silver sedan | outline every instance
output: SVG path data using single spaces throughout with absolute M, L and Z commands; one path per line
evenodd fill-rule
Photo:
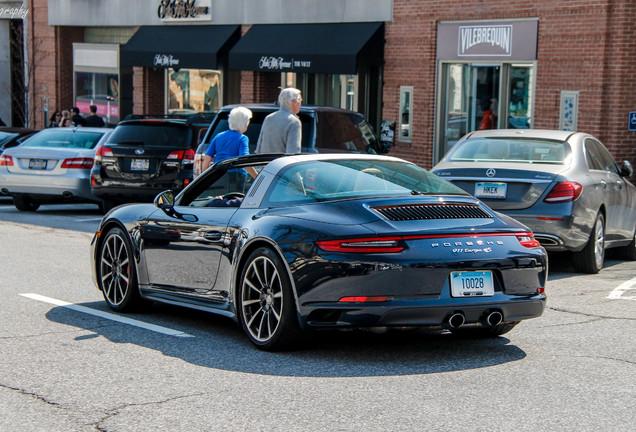
M 547 251 L 573 251 L 573 265 L 578 272 L 597 273 L 602 269 L 606 248 L 619 248 L 623 258 L 636 261 L 636 189 L 628 179 L 633 173 L 631 162 L 625 161 L 619 166 L 604 145 L 593 136 L 585 133 L 554 130 L 490 130 L 470 133 L 463 137 L 431 171 L 450 181 L 481 200 L 493 209 L 512 217 L 529 227 Z
M 0 194 L 12 196 L 15 207 L 22 211 L 36 211 L 41 204 L 50 203 L 81 202 L 92 202 L 100 204 L 100 200 L 92 194 L 90 184 L 90 171 L 93 165 L 96 146 L 108 136 L 112 129 L 82 127 L 78 128 L 52 128 L 43 130 L 33 135 L 18 146 L 7 150 L 0 155 Z

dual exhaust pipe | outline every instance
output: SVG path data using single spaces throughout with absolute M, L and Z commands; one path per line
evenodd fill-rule
M 483 325 L 493 327 L 501 323 L 503 319 L 502 313 L 498 311 L 491 311 L 486 313 L 481 321 Z M 447 322 L 448 326 L 452 329 L 456 329 L 464 325 L 465 321 L 465 317 L 463 313 L 457 312 L 452 314 L 449 318 Z

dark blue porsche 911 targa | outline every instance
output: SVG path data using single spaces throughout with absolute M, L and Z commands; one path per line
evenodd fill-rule
M 496 336 L 506 333 L 522 320 L 540 316 L 544 310 L 547 273 L 546 253 L 526 227 L 508 217 L 495 212 L 459 188 L 413 164 L 392 156 L 323 154 L 317 155 L 255 155 L 217 162 L 175 197 L 168 191 L 159 195 L 153 204 L 135 204 L 118 207 L 104 217 L 93 240 L 92 260 L 95 280 L 110 308 L 123 313 L 147 299 L 214 312 L 237 319 L 252 343 L 261 349 L 275 350 L 293 346 L 306 330 L 352 327 L 439 327 L 455 333 Z

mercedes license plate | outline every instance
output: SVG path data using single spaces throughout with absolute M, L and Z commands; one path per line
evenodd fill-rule
M 483 296 L 490 296 L 494 295 L 494 289 L 492 273 L 491 271 L 475 271 L 471 272 L 451 272 L 451 296 L 456 297 Z
M 29 166 L 28 164 L 29 169 L 40 170 L 45 170 L 47 165 L 47 160 L 43 159 L 30 159 L 29 162 Z
M 131 170 L 146 171 L 148 170 L 149 166 L 149 160 L 147 159 L 132 159 L 131 164 Z
M 488 198 L 505 199 L 507 190 L 507 183 L 479 182 L 478 182 L 475 186 L 475 191 L 474 196 L 478 198 Z

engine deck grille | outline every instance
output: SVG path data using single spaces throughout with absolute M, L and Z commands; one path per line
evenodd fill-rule
M 429 204 L 407 205 L 384 207 L 375 207 L 374 210 L 378 212 L 389 220 L 395 221 L 418 220 L 447 219 L 487 218 L 494 217 L 477 205 L 471 204 L 446 204 Z

